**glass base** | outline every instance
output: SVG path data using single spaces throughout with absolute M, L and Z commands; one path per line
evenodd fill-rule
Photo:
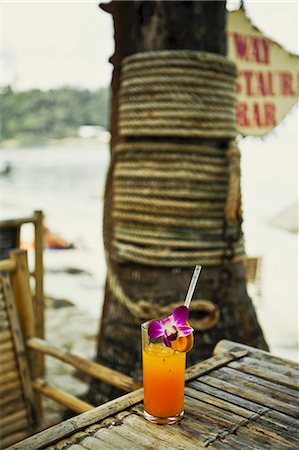
M 169 417 L 157 417 L 150 414 L 144 410 L 144 415 L 145 419 L 152 423 L 159 424 L 172 424 L 176 423 L 181 420 L 184 414 L 184 410 L 179 414 L 175 416 Z

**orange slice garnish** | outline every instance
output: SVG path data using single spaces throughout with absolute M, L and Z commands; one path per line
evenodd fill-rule
M 180 337 L 175 340 L 171 342 L 171 348 L 176 351 L 182 352 L 186 352 L 190 351 L 194 344 L 194 337 L 192 332 L 190 335 Z M 186 325 L 190 326 L 189 322 L 186 322 Z
M 183 352 L 188 352 L 193 346 L 194 340 L 193 333 L 189 334 L 191 335 L 181 337 L 171 342 L 171 348 L 176 351 Z

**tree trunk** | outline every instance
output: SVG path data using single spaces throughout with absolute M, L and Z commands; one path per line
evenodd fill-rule
M 115 1 L 101 6 L 104 10 L 113 14 L 116 50 L 111 60 L 113 64 L 111 129 L 112 135 L 111 152 L 113 156 L 116 143 L 120 141 L 117 135 L 118 111 L 118 93 L 120 81 L 120 64 L 125 56 L 142 51 L 172 49 L 187 49 L 221 54 L 226 55 L 226 37 L 225 32 L 226 14 L 224 1 L 160 1 Z M 247 294 L 244 267 L 243 263 L 226 263 L 225 268 L 221 265 L 204 268 L 198 285 L 194 294 L 194 298 L 212 299 L 221 311 L 218 323 L 210 329 L 196 332 L 194 349 L 188 354 L 188 364 L 193 364 L 201 359 L 209 357 L 214 346 L 222 338 L 233 340 L 249 345 L 267 349 L 265 342 L 250 299 Z M 141 362 L 140 323 L 112 294 L 106 285 L 103 314 L 98 343 L 97 361 L 129 375 L 140 374 Z M 145 299 L 152 303 L 165 304 L 184 299 L 194 268 L 158 268 L 134 263 L 114 264 L 114 268 L 122 286 L 129 297 L 134 300 Z M 90 396 L 99 404 L 123 393 L 100 382 L 92 382 Z M 105 205 L 104 233 L 108 253 L 111 240 L 112 219 L 110 214 L 112 207 L 110 178 L 108 177 Z M 217 146 L 222 146 L 228 143 L 216 139 L 208 143 Z M 196 143 L 204 142 L 197 138 Z

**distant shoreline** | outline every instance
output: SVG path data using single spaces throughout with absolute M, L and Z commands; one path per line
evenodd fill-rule
M 82 147 L 87 147 L 99 145 L 106 145 L 110 143 L 98 137 L 89 138 L 73 137 L 67 137 L 69 138 L 55 139 L 49 139 L 45 141 L 37 142 L 23 142 L 17 139 L 3 140 L 0 144 L 0 149 L 3 150 L 30 148 L 53 147 L 70 147 L 75 145 Z

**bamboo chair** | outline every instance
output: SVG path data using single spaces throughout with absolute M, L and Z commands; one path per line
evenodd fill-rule
M 0 379 L 0 442 L 4 448 L 45 427 L 42 423 L 41 395 L 44 395 L 78 413 L 85 412 L 93 408 L 93 406 L 75 397 L 52 386 L 39 376 L 39 368 L 36 362 L 37 353 L 54 357 L 91 376 L 128 392 L 141 387 L 132 378 L 114 370 L 61 349 L 36 336 L 34 311 L 29 281 L 29 274 L 26 251 L 16 250 L 10 253 L 9 259 L 0 261 Z

